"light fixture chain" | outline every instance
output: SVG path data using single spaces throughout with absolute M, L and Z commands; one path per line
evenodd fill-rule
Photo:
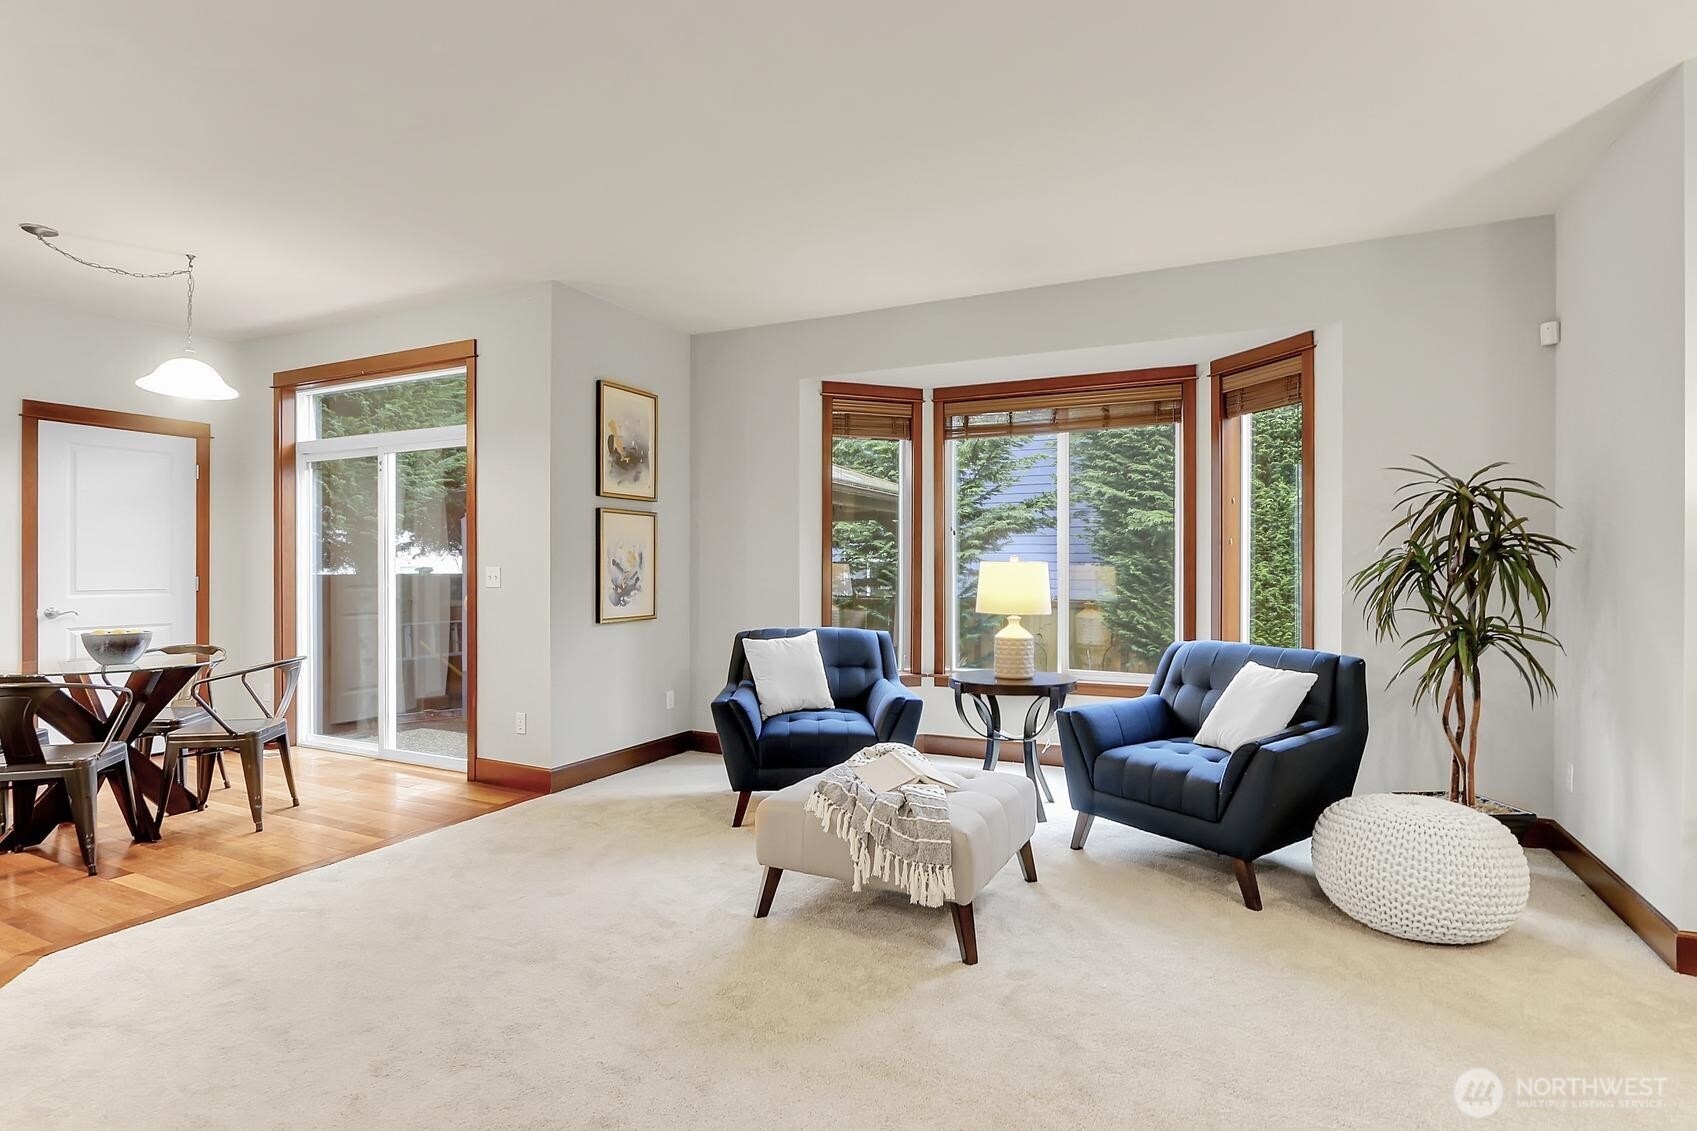
M 192 328 L 195 285 L 193 270 L 195 256 L 189 253 L 186 257 L 188 266 L 186 270 L 187 280 L 186 324 L 185 329 L 186 340 L 185 347 L 185 352 L 193 354 L 192 333 Z
M 140 273 L 87 260 L 65 250 L 41 235 L 31 232 L 30 234 L 46 247 L 79 264 L 95 269 L 127 277 L 139 279 L 163 279 L 177 277 L 192 273 L 192 256 L 190 256 L 191 266 L 187 269 L 180 269 L 150 273 Z

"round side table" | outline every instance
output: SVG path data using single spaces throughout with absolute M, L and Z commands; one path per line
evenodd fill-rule
M 1029 680 L 1003 680 L 990 669 L 971 669 L 954 672 L 950 678 L 957 713 L 969 730 L 986 739 L 985 771 L 996 769 L 998 740 L 1019 740 L 1023 747 L 1025 770 L 1038 789 L 1037 812 L 1039 821 L 1046 821 L 1043 799 L 1054 800 L 1037 760 L 1036 741 L 1065 702 L 1067 695 L 1076 689 L 1076 679 L 1053 672 L 1038 672 Z M 1033 697 L 1033 702 L 1026 714 L 1022 733 L 1017 736 L 1003 732 L 998 696 Z M 970 697 L 978 722 L 968 715 L 965 704 Z

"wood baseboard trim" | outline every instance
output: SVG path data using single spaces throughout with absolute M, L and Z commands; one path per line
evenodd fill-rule
M 472 781 L 521 790 L 535 795 L 549 792 L 551 770 L 547 768 L 507 762 L 485 757 L 479 757 L 471 776 Z
M 980 739 L 951 736 L 921 734 L 916 741 L 916 747 L 925 753 L 982 759 L 984 755 L 984 741 Z M 691 750 L 722 755 L 722 749 L 717 734 L 701 731 L 693 731 Z M 1023 764 L 1022 745 L 1015 740 L 999 743 L 998 754 L 999 761 Z M 1053 746 L 1046 750 L 1040 747 L 1039 760 L 1043 765 L 1059 767 L 1063 764 L 1058 746 Z
M 1697 975 L 1697 931 L 1681 931 L 1636 890 L 1557 822 L 1548 818 L 1540 818 L 1530 825 L 1521 839 L 1524 847 L 1550 850 L 1673 970 L 1680 974 Z
M 914 745 L 924 753 L 975 759 L 981 761 L 985 755 L 985 742 L 982 738 L 929 734 L 920 734 Z M 998 761 L 1023 765 L 1023 745 L 1017 741 L 1003 741 L 998 744 Z M 1041 765 L 1056 767 L 1063 765 L 1059 744 L 1051 741 L 1050 745 L 1039 744 L 1038 759 Z
M 673 734 L 555 768 L 551 772 L 550 792 L 559 792 L 694 749 L 692 733 L 687 731 Z
M 478 758 L 475 780 L 522 790 L 536 794 L 556 793 L 681 753 L 702 748 L 697 744 L 703 733 L 684 731 L 564 765 L 550 768 L 510 763 L 483 757 Z

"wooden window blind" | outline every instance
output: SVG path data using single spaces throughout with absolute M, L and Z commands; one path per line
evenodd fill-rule
M 905 401 L 861 399 L 833 396 L 830 401 L 830 434 L 834 438 L 913 440 L 913 403 Z
M 1302 403 L 1304 358 L 1301 353 L 1231 373 L 1220 379 L 1221 415 L 1229 418 Z
M 943 438 L 947 440 L 1087 431 L 1145 425 L 1176 424 L 1182 421 L 1186 385 L 1180 382 L 1142 384 L 1116 388 L 1019 395 L 940 403 Z

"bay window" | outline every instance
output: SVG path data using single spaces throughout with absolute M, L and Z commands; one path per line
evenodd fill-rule
M 1194 544 L 1193 418 L 1189 412 L 1196 369 L 1171 368 L 935 390 L 939 525 L 936 590 L 939 596 L 937 671 L 990 666 L 1000 620 L 974 611 L 979 565 L 985 559 L 1043 560 L 1048 566 L 1054 611 L 1048 617 L 1024 617 L 1023 624 L 1037 639 L 1037 667 L 1107 684 L 1130 683 L 1151 673 L 1168 642 L 1193 635 L 1194 597 L 1188 547 Z

